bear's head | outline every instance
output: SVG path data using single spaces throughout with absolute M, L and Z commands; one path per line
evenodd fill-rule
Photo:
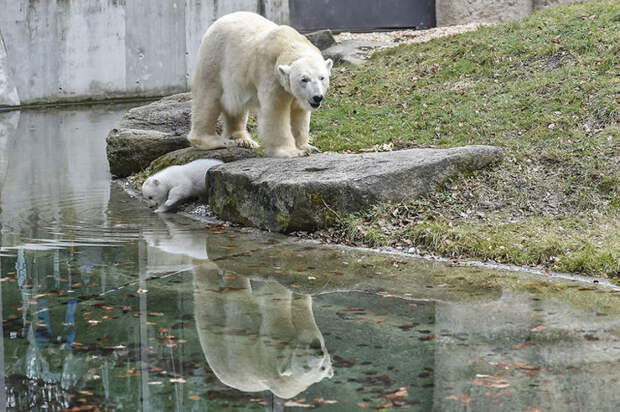
M 144 198 L 148 204 L 150 208 L 156 207 L 162 204 L 166 199 L 168 194 L 166 189 L 162 183 L 156 177 L 152 176 L 145 181 L 142 186 L 142 194 Z
M 333 64 L 332 59 L 323 60 L 323 57 L 311 56 L 306 56 L 296 60 L 290 65 L 279 65 L 277 69 L 281 86 L 295 97 L 300 107 L 306 110 L 310 111 L 318 108 L 323 100 L 329 86 L 329 78 Z

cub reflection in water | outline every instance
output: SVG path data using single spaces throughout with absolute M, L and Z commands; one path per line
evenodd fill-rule
M 194 270 L 194 298 L 195 316 L 200 342 L 208 363 L 215 374 L 224 384 L 245 392 L 270 391 L 277 396 L 285 399 L 292 398 L 313 384 L 333 375 L 330 356 L 326 350 L 323 337 L 315 322 L 312 310 L 312 300 L 310 296 L 296 295 L 275 281 L 255 281 L 239 275 L 222 275 L 218 267 L 212 262 L 206 262 L 196 266 Z

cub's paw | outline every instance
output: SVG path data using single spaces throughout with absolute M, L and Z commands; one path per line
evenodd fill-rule
M 220 149 L 229 147 L 234 144 L 228 139 L 223 138 L 217 135 L 210 135 L 199 137 L 195 137 L 191 136 L 187 136 L 191 146 L 201 150 L 209 150 Z
M 168 208 L 163 205 L 162 205 L 156 209 L 155 210 L 154 212 L 157 213 L 166 213 L 170 211 L 170 208 Z
M 255 149 L 259 147 L 259 144 L 254 140 L 253 140 L 248 132 L 234 132 L 231 136 L 230 141 L 234 145 L 245 148 L 251 149 Z

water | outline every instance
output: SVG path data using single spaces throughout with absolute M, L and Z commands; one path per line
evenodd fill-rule
M 555 279 L 528 274 L 459 267 L 399 256 L 298 242 L 277 235 L 230 229 L 177 216 L 158 216 L 110 182 L 103 137 L 125 108 L 101 106 L 87 109 L 0 113 L 0 318 L 0 366 L 0 410 L 93 410 L 107 411 L 302 410 L 310 407 L 333 412 L 398 408 L 409 411 L 620 411 L 620 292 L 594 283 Z

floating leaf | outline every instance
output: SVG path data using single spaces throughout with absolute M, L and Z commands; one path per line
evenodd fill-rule
M 402 388 L 397 391 L 393 393 L 385 395 L 385 397 L 392 401 L 396 399 L 402 398 L 408 396 L 408 392 L 406 389 Z
M 538 369 L 537 367 L 520 362 L 515 362 L 515 366 L 518 368 L 522 369 L 531 370 Z
M 283 405 L 286 407 L 294 407 L 309 408 L 313 408 L 316 406 L 312 404 L 307 404 L 299 402 L 293 401 L 288 401 Z

